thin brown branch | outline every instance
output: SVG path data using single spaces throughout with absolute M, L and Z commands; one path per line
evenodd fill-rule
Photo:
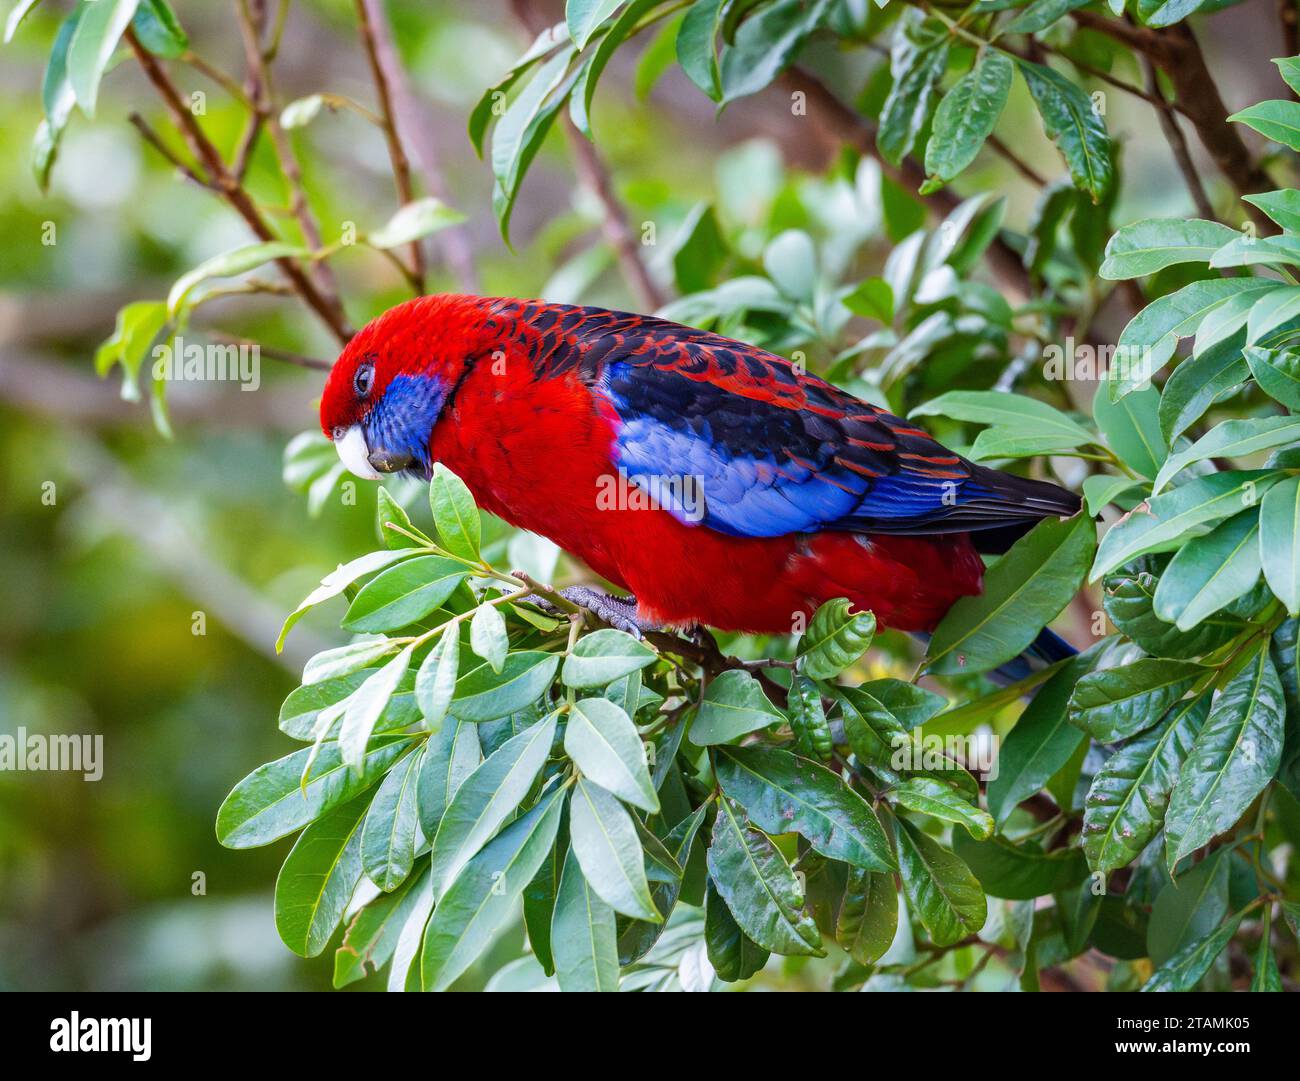
M 1048 184 L 1048 180 L 1022 159 L 995 134 L 991 133 L 986 141 L 989 146 L 1015 168 L 1018 173 L 1035 186 L 1044 187 Z
M 124 36 L 147 78 L 161 96 L 165 106 L 194 156 L 203 165 L 214 184 L 259 240 L 271 241 L 277 239 L 249 194 L 229 171 L 221 154 L 185 106 L 175 85 L 159 61 L 141 45 L 133 30 L 128 28 Z M 288 257 L 275 261 L 305 303 L 317 314 L 341 343 L 346 343 L 353 333 L 343 317 L 340 307 L 330 302 L 296 262 Z
M 132 112 L 127 119 L 141 135 L 145 142 L 152 147 L 163 157 L 186 179 L 199 186 L 209 190 L 215 190 L 215 185 L 196 171 L 192 166 L 179 157 L 163 140 L 139 113 Z
M 410 151 L 427 192 L 445 203 L 452 204 L 451 194 L 442 171 L 441 161 L 430 118 L 412 90 L 395 48 L 391 29 L 383 5 L 378 3 L 370 7 L 370 26 L 377 58 L 386 75 L 398 133 Z M 462 292 L 477 293 L 482 290 L 468 228 L 462 223 L 442 230 L 434 237 L 434 243 Z
M 393 57 L 381 57 L 375 33 L 375 16 L 382 17 L 381 0 L 355 0 L 359 31 L 375 85 L 382 125 L 399 201 L 404 206 L 415 199 L 411 176 L 410 164 L 397 129 L 390 86 L 390 78 L 384 61 Z M 411 242 L 411 277 L 418 293 L 424 292 L 425 261 L 419 238 Z
M 274 152 L 284 178 L 292 213 L 308 246 L 315 250 L 322 248 L 322 236 L 318 222 L 307 198 L 301 167 L 291 143 L 280 122 L 271 69 L 261 40 L 266 18 L 264 5 L 252 8 L 249 0 L 236 0 L 235 8 L 247 65 L 248 98 L 252 115 L 237 154 L 234 174 L 242 180 L 260 126 L 264 126 L 270 135 Z M 320 259 L 312 265 L 310 272 L 322 294 L 342 314 L 337 282 L 329 265 Z
M 566 131 L 574 159 L 575 169 L 581 183 L 596 197 L 602 208 L 602 231 L 606 241 L 613 250 L 622 274 L 641 305 L 652 312 L 665 303 L 664 295 L 651 276 L 641 256 L 639 240 L 627 221 L 626 214 L 613 188 L 608 172 L 595 147 L 566 117 Z
M 1202 144 L 1239 196 L 1270 190 L 1274 185 L 1252 156 L 1237 126 L 1228 121 L 1228 112 L 1195 35 L 1185 22 L 1159 29 L 1146 28 L 1080 9 L 1072 14 L 1080 25 L 1106 35 L 1147 57 L 1167 75 L 1173 88 L 1177 106 L 1194 127 Z M 1261 232 L 1272 235 L 1278 228 L 1259 209 L 1246 203 L 1244 208 Z
M 1149 56 L 1142 55 L 1141 61 L 1146 77 L 1147 87 L 1154 105 L 1160 124 L 1173 156 L 1200 216 L 1208 220 L 1216 220 L 1214 210 L 1205 190 L 1176 116 L 1166 100 L 1160 87 L 1158 73 L 1154 63 Z
M 204 330 L 208 337 L 221 344 L 256 349 L 261 357 L 309 370 L 328 371 L 332 368 L 332 362 L 268 346 L 248 339 L 219 332 Z

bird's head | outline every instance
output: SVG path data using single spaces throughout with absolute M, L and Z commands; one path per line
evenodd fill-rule
M 454 387 L 467 371 L 484 328 L 480 298 L 452 296 L 424 297 L 399 305 L 370 322 L 349 342 L 330 371 L 321 399 L 320 415 L 323 432 L 334 441 L 342 462 L 353 474 L 368 479 L 381 479 L 384 474 L 406 471 L 426 479 L 431 476 L 430 438 Z

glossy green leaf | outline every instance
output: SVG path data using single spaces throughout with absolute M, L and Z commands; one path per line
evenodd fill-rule
M 963 860 L 906 820 L 897 821 L 898 858 L 903 886 L 911 912 L 919 919 L 936 947 L 950 945 L 982 928 L 987 917 L 987 902 L 984 891 Z
M 1273 592 L 1292 617 L 1300 615 L 1300 477 L 1290 476 L 1273 486 L 1264 497 L 1259 512 L 1259 548 L 1264 576 Z
M 1208 263 L 1216 250 L 1241 236 L 1238 231 L 1220 223 L 1197 218 L 1185 219 L 1145 219 L 1122 227 L 1111 238 L 1106 248 L 1106 258 L 1099 271 L 1101 278 L 1116 280 L 1147 276 L 1170 265 L 1191 262 Z
M 1156 897 L 1152 907 L 1147 939 L 1148 951 L 1153 965 L 1160 967 L 1181 949 L 1202 939 L 1214 930 L 1227 912 L 1229 904 L 1229 876 L 1231 853 L 1221 848 L 1164 885 Z
M 851 602 L 845 598 L 837 598 L 825 602 L 818 608 L 799 642 L 798 653 L 802 671 L 813 679 L 832 679 L 858 660 L 871 644 L 876 626 L 875 616 L 869 611 L 853 612 Z
M 362 873 L 361 843 L 364 815 L 368 798 L 362 796 L 332 811 L 305 829 L 285 860 L 276 881 L 274 906 L 277 931 L 285 945 L 301 956 L 312 957 L 321 953 L 336 929 Z
M 579 49 L 584 48 L 599 26 L 621 6 L 622 0 L 566 0 L 565 9 L 565 19 L 571 37 Z
M 378 971 L 393 955 L 400 934 L 427 884 L 427 868 L 422 867 L 416 874 L 408 878 L 391 893 L 383 894 L 359 910 L 348 925 L 341 944 L 335 951 L 333 985 L 337 990 Z
M 479 957 L 509 920 L 514 919 L 521 894 L 536 873 L 554 844 L 563 808 L 563 793 L 551 793 L 530 811 L 508 826 L 468 863 L 435 908 L 424 935 L 420 961 L 422 986 L 428 990 L 445 990 Z
M 1295 233 L 1300 231 L 1300 191 L 1293 189 L 1282 189 L 1275 191 L 1241 196 L 1243 201 L 1254 205 L 1285 230 Z
M 507 741 L 470 774 L 451 797 L 432 841 L 432 880 L 435 899 L 444 896 L 465 866 L 511 817 L 531 790 L 547 759 L 556 733 L 557 715 L 553 714 Z
M 1123 463 L 1142 476 L 1154 478 L 1168 456 L 1169 447 L 1159 423 L 1160 394 L 1153 388 L 1132 392 L 1117 402 L 1112 402 L 1107 383 L 1102 380 L 1093 399 L 1093 417 L 1107 444 Z
M 459 625 L 453 623 L 444 630 L 434 648 L 426 655 L 417 672 L 414 687 L 416 700 L 427 728 L 436 732 L 442 724 L 456 692 L 459 667 Z
M 281 241 L 266 241 L 246 245 L 217 255 L 203 262 L 177 279 L 167 296 L 168 315 L 174 316 L 187 305 L 196 287 L 210 278 L 237 276 L 274 260 L 304 258 L 312 255 L 308 249 Z
M 1013 63 L 1003 52 L 988 48 L 973 69 L 962 77 L 942 99 L 935 114 L 931 136 L 926 147 L 925 168 L 931 179 L 926 188 L 951 180 L 972 163 L 987 138 L 993 131 L 1006 103 L 1014 73 Z
M 477 561 L 481 534 L 480 517 L 472 496 L 462 480 L 441 463 L 435 463 L 429 494 L 434 523 L 442 546 L 453 555 L 472 561 Z
M 1224 522 L 1208 534 L 1188 541 L 1176 554 L 1161 576 L 1154 598 L 1154 612 L 1163 620 L 1175 623 L 1179 630 L 1188 631 L 1253 588 L 1261 575 L 1259 513 L 1248 511 Z
M 374 248 L 388 250 L 413 242 L 464 221 L 466 216 L 434 197 L 424 197 L 405 204 L 382 226 L 366 235 L 365 243 Z
M 591 888 L 616 911 L 633 918 L 658 923 L 663 918 L 653 903 L 646 874 L 644 853 L 636 828 L 630 815 L 613 795 L 585 778 L 580 778 L 574 789 L 570 812 L 570 830 L 572 849 Z
M 727 982 L 735 982 L 747 979 L 763 969 L 770 957 L 770 952 L 753 942 L 739 926 L 712 880 L 708 880 L 705 907 L 704 939 L 708 958 L 720 980 Z
M 1243 353 L 1253 377 L 1264 392 L 1293 412 L 1300 412 L 1300 354 L 1291 350 L 1272 350 L 1249 346 Z
M 698 746 L 706 746 L 730 741 L 748 733 L 786 720 L 785 716 L 768 700 L 757 681 L 749 673 L 739 670 L 727 670 L 709 683 L 690 727 L 690 741 Z
M 478 722 L 493 720 L 516 712 L 533 703 L 550 687 L 559 664 L 558 655 L 537 651 L 518 651 L 508 656 L 500 672 L 495 672 L 487 661 L 463 674 L 456 682 L 452 709 L 459 719 Z
M 1014 842 L 1000 836 L 978 842 L 962 831 L 954 831 L 952 840 L 953 852 L 965 863 L 988 895 L 1011 900 L 1028 900 L 1069 889 L 1083 881 L 1089 871 L 1082 852 L 1078 848 L 1059 849 L 1047 854 L 1032 841 Z
M 894 78 L 890 92 L 881 109 L 877 145 L 881 155 L 889 163 L 897 165 L 910 153 L 931 114 L 939 82 L 947 68 L 948 46 L 945 38 L 918 43 L 903 35 L 896 39 L 891 62 Z
M 721 81 L 717 55 L 717 39 L 729 0 L 703 0 L 688 7 L 675 38 L 675 52 L 679 65 L 690 80 L 713 100 L 718 101 L 721 97 Z
M 1225 421 L 1217 425 L 1190 446 L 1170 456 L 1156 477 L 1152 494 L 1159 494 L 1185 467 L 1210 458 L 1229 458 L 1244 457 L 1300 440 L 1300 418 L 1274 416 Z
M 1184 992 L 1193 990 L 1202 977 L 1235 934 L 1242 920 L 1242 914 L 1238 913 L 1227 920 L 1205 938 L 1186 946 L 1161 966 L 1141 988 L 1142 992 Z
M 353 768 L 359 768 L 376 725 L 409 667 L 413 646 L 407 646 L 365 681 L 348 699 L 339 730 L 338 743 L 344 763 Z
M 985 574 L 982 594 L 958 600 L 934 632 L 928 651 L 930 673 L 941 674 L 987 671 L 1017 656 L 1032 643 L 1038 632 L 1070 602 L 1081 584 L 1096 547 L 1096 529 L 1092 520 L 1081 514 L 1069 519 L 1046 518 L 1020 539 Z
M 565 685 L 578 688 L 591 688 L 604 686 L 657 660 L 654 651 L 625 632 L 609 628 L 602 628 L 580 638 L 564 662 L 561 678 Z
M 893 791 L 894 802 L 905 808 L 944 821 L 961 825 L 974 837 L 982 840 L 992 835 L 994 827 L 993 819 L 988 813 L 969 802 L 953 787 L 931 777 L 909 777 L 901 782 Z
M 1244 123 L 1269 139 L 1281 143 L 1293 150 L 1300 150 L 1300 102 L 1282 100 L 1268 100 L 1255 103 L 1227 118 L 1231 121 Z
M 296 831 L 371 786 L 402 755 L 412 748 L 412 740 L 384 738 L 371 742 L 360 771 L 349 769 L 342 761 L 337 742 L 323 744 L 307 782 L 301 784 L 303 770 L 315 750 L 306 747 L 260 767 L 239 782 L 223 802 L 217 814 L 217 839 L 228 848 L 249 848 L 266 844 Z
M 550 928 L 550 946 L 561 991 L 594 992 L 616 992 L 619 984 L 619 962 L 615 912 L 592 889 L 584 877 L 578 861 L 571 850 L 564 862 Z
M 634 724 L 625 711 L 607 699 L 590 698 L 577 701 L 570 714 L 564 738 L 565 751 L 583 774 L 624 801 L 652 813 L 659 812 L 659 799 L 649 773 L 644 746 Z
M 400 761 L 387 775 L 377 791 L 366 815 L 361 837 L 362 864 L 367 878 L 382 890 L 390 892 L 403 883 L 411 873 L 420 831 L 417 801 L 417 783 L 426 750 L 421 747 Z
M 782 955 L 820 954 L 820 935 L 813 920 L 804 910 L 805 897 L 799 879 L 767 835 L 749 825 L 740 806 L 725 797 L 720 799 L 707 859 L 711 880 L 741 930 L 760 947 Z
M 1044 130 L 1062 152 L 1075 186 L 1086 192 L 1097 202 L 1106 197 L 1114 180 L 1110 141 L 1104 123 L 1087 95 L 1075 84 L 1051 68 L 1024 60 L 1017 60 L 1018 66 L 1025 79 L 1043 122 Z
M 833 753 L 833 737 L 825 712 L 820 684 L 799 672 L 792 676 L 787 702 L 787 709 L 791 730 L 794 736 L 793 751 L 804 758 L 825 762 L 830 760 Z
M 1176 704 L 1155 728 L 1124 744 L 1110 756 L 1094 776 L 1085 801 L 1081 840 L 1091 870 L 1105 874 L 1130 864 L 1156 835 L 1164 821 L 1169 798 L 1196 736 L 1208 715 L 1211 697 L 1205 695 Z
M 1170 549 L 1186 542 L 1188 538 L 1208 531 L 1208 527 L 1253 506 L 1280 475 L 1266 470 L 1217 473 L 1198 478 L 1146 501 L 1106 532 L 1098 548 L 1089 579 L 1093 582 L 1140 555 Z
M 87 4 L 70 43 L 67 58 L 68 79 L 77 103 L 87 116 L 94 116 L 99 85 L 119 42 L 135 15 L 140 0 L 96 0 L 95 4 Z
M 1191 687 L 1207 671 L 1199 665 L 1188 661 L 1152 658 L 1143 658 L 1131 664 L 1089 673 L 1080 678 L 1071 695 L 1068 710 L 1070 722 L 1099 741 L 1108 742 L 1129 737 L 1154 725 Z
M 322 578 L 321 584 L 306 597 L 286 620 L 277 639 L 276 645 L 277 653 L 283 648 L 284 641 L 292 627 L 308 610 L 343 593 L 346 589 L 360 578 L 384 569 L 401 560 L 417 553 L 418 549 L 402 548 L 397 550 L 369 553 L 340 566 Z
M 896 867 L 883 831 L 869 804 L 836 774 L 818 764 L 775 747 L 720 747 L 714 761 L 715 774 L 724 794 L 744 807 L 749 821 L 771 835 L 794 831 L 802 835 L 814 849 L 830 858 L 869 870 L 888 871 Z
M 836 942 L 860 965 L 874 964 L 889 949 L 897 932 L 898 918 L 898 898 L 892 876 L 854 868 L 849 871 L 845 892 L 838 911 L 835 932 Z
M 1236 823 L 1278 770 L 1286 721 L 1282 686 L 1266 649 L 1262 649 L 1220 692 L 1187 757 L 1171 797 L 1165 824 L 1167 860 L 1170 867 Z

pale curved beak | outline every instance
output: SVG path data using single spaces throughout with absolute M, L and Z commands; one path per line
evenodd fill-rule
M 343 437 L 334 440 L 337 451 L 342 462 L 351 473 L 364 479 L 378 480 L 384 476 L 372 466 L 369 457 L 369 449 L 360 424 L 355 424 L 348 429 Z

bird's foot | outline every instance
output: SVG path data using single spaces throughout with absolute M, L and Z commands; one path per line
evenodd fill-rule
M 639 617 L 636 597 L 617 597 L 597 588 L 586 586 L 571 586 L 558 591 L 561 596 L 583 609 L 591 612 L 614 629 L 626 632 L 639 640 L 647 632 L 661 629 L 659 625 Z M 529 595 L 521 600 L 539 608 L 551 616 L 562 617 L 566 614 L 545 598 L 537 595 Z

